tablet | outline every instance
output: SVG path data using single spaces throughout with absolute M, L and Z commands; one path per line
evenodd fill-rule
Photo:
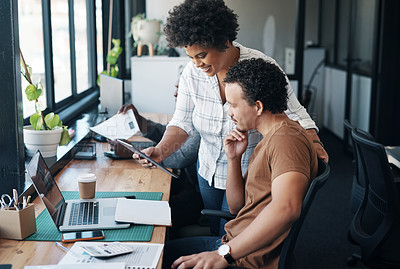
M 133 144 L 127 143 L 119 139 L 115 140 L 126 148 L 137 154 L 142 158 L 143 158 L 147 160 L 163 171 L 169 174 L 175 178 L 179 178 L 179 176 L 171 172 L 159 163 L 155 161 L 151 158 L 143 153 L 137 148 L 132 145 Z

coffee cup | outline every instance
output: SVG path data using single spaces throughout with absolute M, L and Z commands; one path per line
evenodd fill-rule
M 95 197 L 96 181 L 96 177 L 94 174 L 90 173 L 86 173 L 78 175 L 78 182 L 80 198 L 83 199 L 92 199 Z

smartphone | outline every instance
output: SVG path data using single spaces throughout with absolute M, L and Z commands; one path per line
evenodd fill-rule
M 62 233 L 61 236 L 61 241 L 64 242 L 73 242 L 77 241 L 90 240 L 102 239 L 106 236 L 104 236 L 104 232 L 101 230 L 97 230 L 95 231 L 90 231 L 74 232 Z

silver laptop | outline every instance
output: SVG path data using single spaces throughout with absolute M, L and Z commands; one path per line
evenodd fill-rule
M 28 174 L 32 180 L 34 186 L 37 192 L 49 213 L 59 231 L 78 231 L 104 229 L 113 229 L 128 228 L 131 224 L 123 223 L 119 223 L 115 222 L 115 213 L 117 198 L 111 198 L 76 200 L 65 200 L 41 154 L 38 150 L 32 158 L 26 169 Z

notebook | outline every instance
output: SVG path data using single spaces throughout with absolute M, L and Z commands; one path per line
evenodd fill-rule
M 38 194 L 45 206 L 59 231 L 78 231 L 104 229 L 114 229 L 127 228 L 131 225 L 124 223 L 119 223 L 115 222 L 115 214 L 117 198 L 111 198 L 76 200 L 65 200 L 39 150 L 38 150 L 32 158 L 26 169 Z

